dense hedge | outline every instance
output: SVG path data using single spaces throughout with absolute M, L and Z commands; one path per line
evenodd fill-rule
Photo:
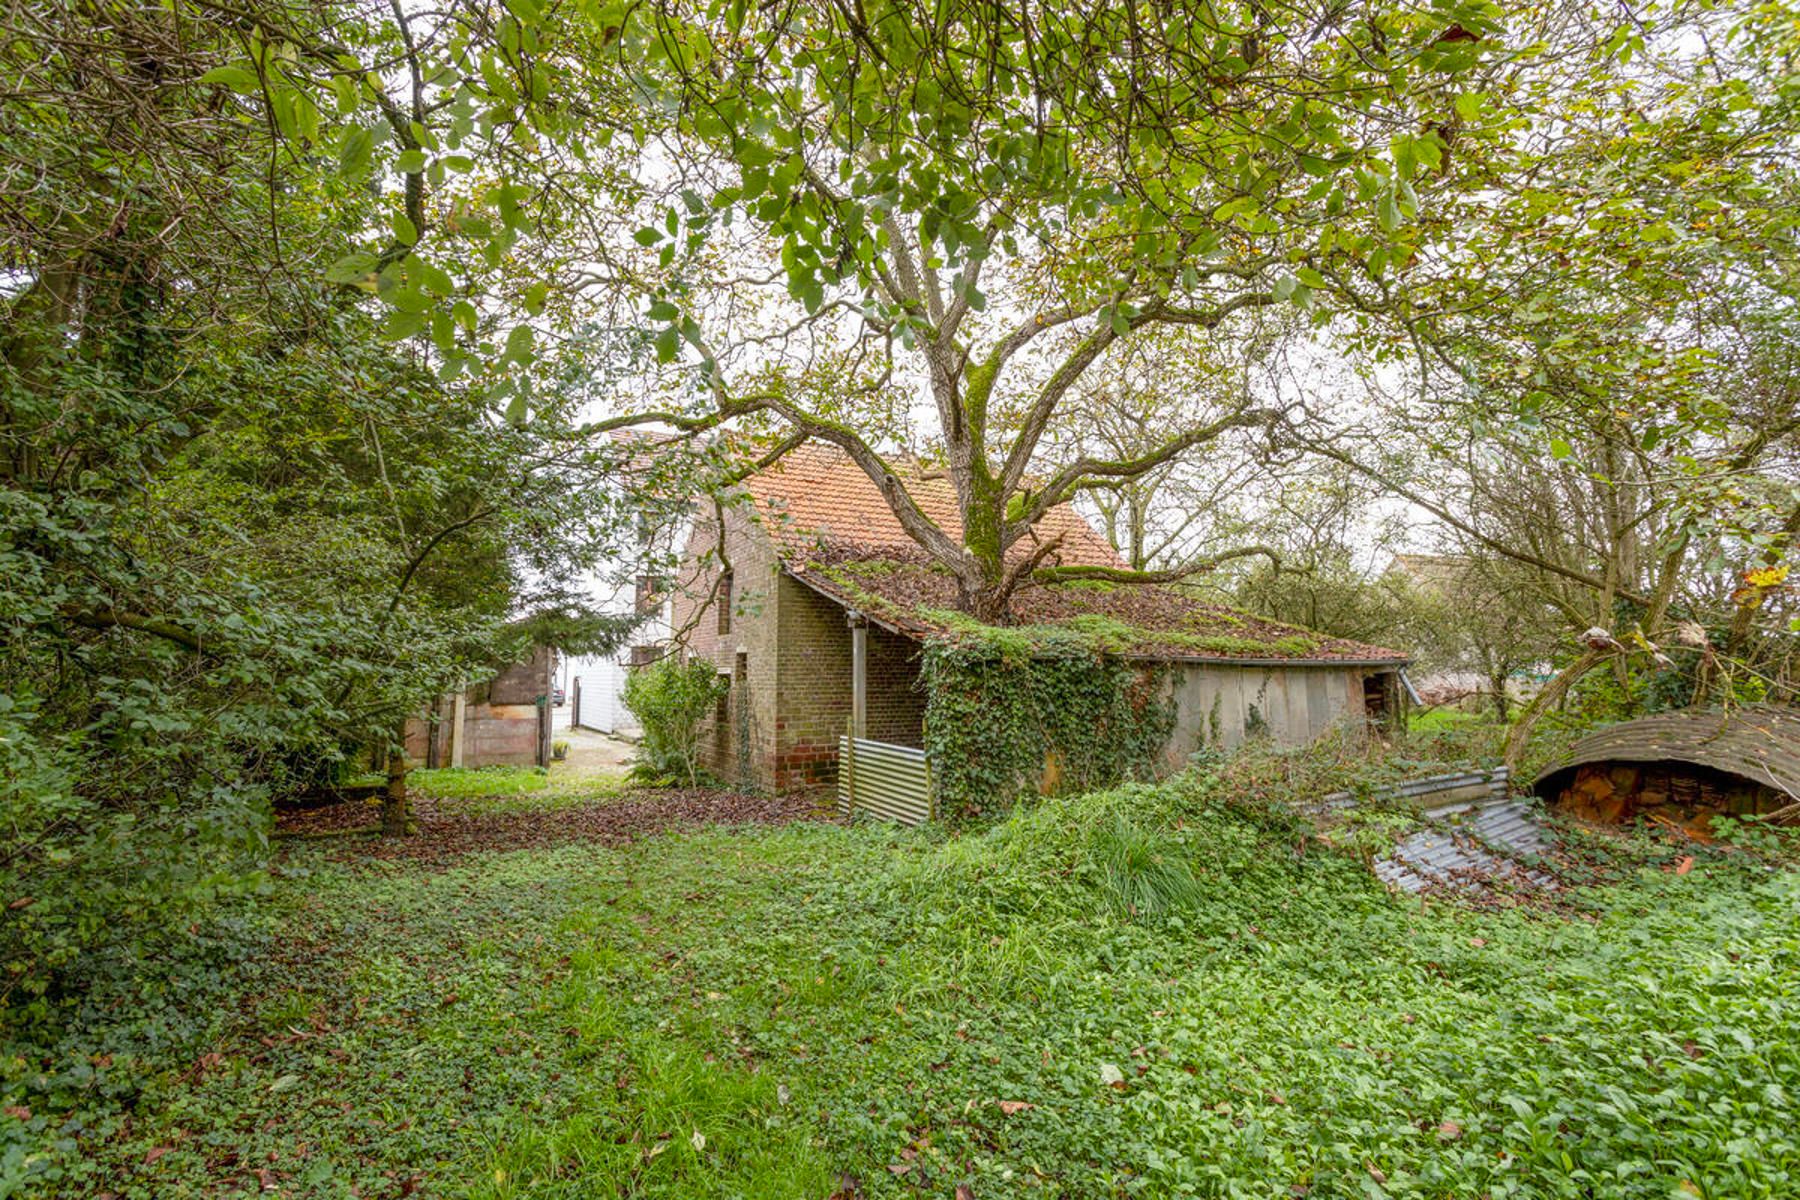
M 966 819 L 1006 809 L 1021 796 L 1036 791 L 1049 763 L 1052 792 L 1083 792 L 1146 776 L 1174 727 L 1174 703 L 1161 698 L 1163 670 L 1142 668 L 1099 652 L 1082 639 L 1028 641 L 995 629 L 989 635 L 932 643 L 925 649 L 923 676 L 927 697 L 924 734 L 937 810 L 949 819 Z

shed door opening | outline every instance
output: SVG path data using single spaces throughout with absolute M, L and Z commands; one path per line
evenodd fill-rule
M 1386 721 L 1391 714 L 1387 677 L 1382 674 L 1368 674 L 1363 677 L 1363 695 L 1365 715 L 1372 721 L 1381 722 Z

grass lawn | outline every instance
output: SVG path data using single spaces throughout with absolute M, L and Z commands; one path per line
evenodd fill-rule
M 1616 861 L 1610 886 L 1566 895 L 1555 911 L 1392 898 L 1353 857 L 1304 844 L 1291 823 L 1194 782 L 1053 801 L 975 836 L 801 822 L 379 861 L 324 838 L 284 849 L 249 960 L 220 980 L 199 1041 L 136 1039 L 63 1079 L 0 1147 L 20 1195 L 146 1197 L 270 1194 L 311 1197 L 1350 1196 L 1787 1197 L 1800 1190 L 1800 884 L 1739 854 L 1704 851 L 1683 871 L 1673 852 Z M 8 1072 L 9 1104 L 21 1096 L 17 1060 Z
M 409 774 L 410 785 L 437 799 L 459 801 L 461 810 L 474 813 L 542 810 L 585 804 L 623 793 L 628 787 L 624 770 L 585 770 L 557 762 L 548 768 L 524 767 L 446 768 L 415 770 Z
M 1499 723 L 1495 719 L 1491 711 L 1471 712 L 1448 706 L 1444 706 L 1413 713 L 1408 716 L 1408 729 L 1415 734 L 1426 734 L 1497 727 Z

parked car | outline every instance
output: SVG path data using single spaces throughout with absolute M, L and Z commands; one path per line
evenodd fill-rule
M 564 705 L 566 697 L 564 688 L 560 686 L 555 686 L 552 692 L 552 702 L 554 706 L 560 706 Z

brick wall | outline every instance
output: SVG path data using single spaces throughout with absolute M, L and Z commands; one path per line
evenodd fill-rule
M 915 747 L 923 747 L 923 724 L 926 700 L 921 681 L 920 643 L 871 625 L 868 636 L 867 733 L 870 739 Z
M 851 706 L 850 636 L 844 609 L 793 578 L 784 576 L 781 581 L 778 674 L 779 704 L 774 771 L 778 786 L 790 787 L 833 782 L 836 776 L 837 739 L 847 730 Z
M 852 636 L 845 609 L 795 578 L 783 576 L 780 587 L 780 626 L 778 668 L 778 718 L 774 774 L 780 787 L 833 783 L 836 779 L 838 738 L 848 730 L 852 707 Z M 919 688 L 919 644 L 873 625 L 868 629 L 867 734 L 871 739 L 921 746 L 924 698 Z
M 733 609 L 729 633 L 719 633 L 715 584 L 719 571 L 717 526 L 709 519 L 696 522 L 674 602 L 674 626 L 690 653 L 706 658 L 734 677 L 724 722 L 709 718 L 702 731 L 705 762 L 721 778 L 778 790 L 836 781 L 837 740 L 848 728 L 851 706 L 851 639 L 844 608 L 781 572 L 770 539 L 739 510 L 726 511 L 725 556 L 732 570 Z M 915 746 L 920 744 L 924 699 L 918 688 L 917 644 L 872 626 L 869 632 L 868 736 Z
M 729 630 L 720 632 L 717 582 L 720 571 L 717 524 L 709 517 L 695 522 L 671 604 L 673 629 L 687 653 L 707 659 L 732 679 L 723 721 L 708 717 L 702 728 L 703 761 L 722 780 L 772 788 L 781 786 L 774 773 L 776 714 L 776 627 L 779 583 L 778 564 L 769 538 L 736 508 L 725 511 L 725 559 L 731 567 L 732 597 Z

